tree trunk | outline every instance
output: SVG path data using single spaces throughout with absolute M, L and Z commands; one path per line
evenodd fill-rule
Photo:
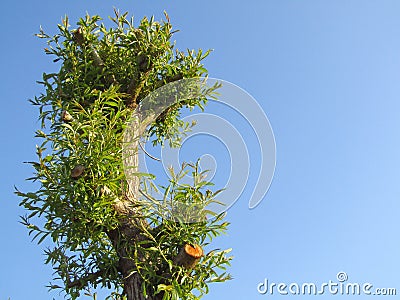
M 162 300 L 163 296 L 161 293 L 157 295 L 153 296 L 148 294 L 146 298 L 144 295 L 142 289 L 142 279 L 138 273 L 135 273 L 124 281 L 124 291 L 127 297 L 127 300 Z
M 124 191 L 125 199 L 119 202 L 115 209 L 123 216 L 120 226 L 116 229 L 112 235 L 112 239 L 120 260 L 119 265 L 124 284 L 123 288 L 128 300 L 161 300 L 160 295 L 155 296 L 149 295 L 147 290 L 145 298 L 142 287 L 143 281 L 139 273 L 136 272 L 136 266 L 134 261 L 131 257 L 132 253 L 127 253 L 127 249 L 131 245 L 145 239 L 142 234 L 142 228 L 149 225 L 144 220 L 138 217 L 142 213 L 135 208 L 135 204 L 139 198 L 139 189 L 140 181 L 137 175 L 139 164 L 138 149 L 140 137 L 147 125 L 141 123 L 139 112 L 134 112 L 128 127 L 125 131 L 124 136 L 123 156 L 124 162 L 124 170 L 128 184 Z M 129 246 L 125 248 L 124 244 Z
M 148 126 L 160 116 L 167 114 L 171 109 L 181 106 L 184 101 L 199 96 L 200 87 L 202 86 L 200 81 L 195 79 L 191 81 L 176 82 L 160 88 L 154 93 L 150 95 L 141 101 L 140 112 L 137 107 L 131 117 L 130 122 L 124 132 L 123 149 L 124 171 L 128 184 L 124 191 L 125 197 L 115 205 L 115 210 L 123 216 L 120 226 L 110 236 L 120 260 L 120 268 L 124 281 L 124 292 L 129 300 L 161 300 L 163 297 L 163 293 L 156 295 L 150 295 L 144 296 L 142 286 L 143 280 L 136 271 L 136 266 L 134 262 L 126 251 L 128 247 L 123 246 L 124 242 L 131 245 L 145 239 L 142 233 L 144 226 L 148 226 L 142 218 L 137 218 L 141 213 L 134 207 L 139 198 L 139 190 L 140 180 L 136 173 L 138 172 L 139 162 L 138 151 L 140 138 Z M 195 255 L 202 255 L 202 250 L 202 249 L 188 247 L 191 251 L 183 261 L 185 263 L 190 262 L 190 265 L 194 265 L 200 258 Z M 176 102 L 176 95 L 184 95 L 181 102 Z M 193 90 L 193 86 L 198 88 Z M 156 285 L 152 290 L 156 290 Z
M 153 298 L 149 297 L 146 299 L 142 292 L 142 287 L 141 289 L 142 284 L 142 280 L 139 275 L 140 274 L 136 273 L 124 280 L 124 291 L 127 297 L 127 300 L 144 300 L 151 299 Z

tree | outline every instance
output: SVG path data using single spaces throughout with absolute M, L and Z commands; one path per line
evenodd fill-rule
M 49 289 L 61 289 L 73 300 L 83 292 L 98 287 L 113 289 L 109 299 L 200 299 L 203 294 L 208 292 L 208 283 L 227 281 L 231 277 L 224 271 L 230 260 L 227 250 L 212 250 L 205 254 L 204 248 L 217 236 L 226 230 L 228 223 L 223 220 L 226 214 L 216 214 L 206 208 L 215 201 L 220 190 L 212 192 L 212 183 L 205 179 L 206 171 L 200 171 L 198 162 L 184 164 L 181 170 L 170 170 L 171 178 L 167 186 L 157 187 L 154 175 L 140 173 L 138 167 L 138 149 L 141 139 L 151 140 L 154 146 L 166 143 L 179 148 L 182 135 L 192 126 L 180 120 L 181 109 L 199 107 L 203 109 L 209 97 L 215 97 L 219 85 L 207 86 L 205 78 L 208 72 L 201 63 L 210 51 L 177 51 L 171 39 L 174 33 L 167 14 L 165 21 L 159 22 L 144 17 L 138 26 L 124 14 L 115 11 L 115 16 L 110 18 L 114 26 L 108 29 L 98 16 L 87 16 L 79 20 L 76 28 L 71 28 L 67 16 L 58 27 L 59 32 L 52 37 L 41 30 L 37 36 L 47 41 L 46 54 L 53 56 L 60 68 L 58 73 L 44 73 L 41 83 L 45 91 L 30 102 L 39 108 L 40 129 L 36 131 L 36 137 L 42 140 L 36 151 L 38 160 L 30 163 L 35 171 L 30 180 L 39 184 L 34 192 L 15 191 L 22 199 L 20 204 L 30 212 L 21 221 L 39 243 L 47 239 L 53 246 L 45 250 L 47 264 L 51 264 L 56 273 Z M 192 177 L 192 184 L 183 183 L 181 179 L 189 173 Z M 161 196 L 157 199 L 154 192 Z

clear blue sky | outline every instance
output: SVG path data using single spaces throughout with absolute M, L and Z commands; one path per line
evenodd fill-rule
M 400 218 L 400 2 L 396 0 L 276 1 L 83 1 L 39 1 L 15 1 L 4 3 L 0 23 L 2 30 L 2 46 L 0 50 L 2 103 L 0 114 L 2 145 L 1 149 L 0 220 L 1 245 L 0 250 L 0 299 L 64 299 L 58 294 L 49 295 L 45 286 L 51 278 L 52 268 L 43 265 L 42 249 L 30 241 L 25 228 L 18 223 L 18 216 L 24 213 L 18 206 L 19 199 L 13 195 L 13 184 L 26 191 L 32 186 L 23 180 L 32 174 L 32 168 L 21 163 L 35 158 L 34 130 L 38 128 L 37 113 L 26 101 L 42 91 L 35 81 L 40 80 L 42 71 L 54 71 L 54 64 L 43 54 L 44 43 L 33 36 L 41 25 L 52 34 L 65 13 L 74 22 L 87 12 L 105 17 L 113 13 L 113 6 L 133 14 L 139 19 L 145 15 L 162 19 L 163 10 L 167 11 L 174 26 L 180 30 L 175 37 L 180 48 L 211 48 L 215 50 L 205 63 L 212 76 L 233 82 L 251 93 L 267 114 L 275 133 L 277 152 L 277 162 L 274 180 L 264 201 L 252 211 L 247 207 L 252 188 L 248 186 L 242 196 L 229 212 L 230 228 L 228 236 L 218 239 L 216 247 L 233 248 L 234 261 L 230 270 L 234 278 L 230 283 L 212 285 L 210 294 L 203 299 L 284 299 L 281 295 L 259 295 L 257 285 L 266 278 L 275 283 L 310 282 L 321 283 L 336 279 L 338 271 L 346 271 L 351 282 L 370 282 L 376 287 L 397 288 L 400 294 Z M 326 294 L 317 296 L 297 296 L 302 299 L 326 299 L 345 297 Z M 260 159 L 251 157 L 255 166 Z

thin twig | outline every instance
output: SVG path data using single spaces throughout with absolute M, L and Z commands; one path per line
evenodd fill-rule
M 155 157 L 148 153 L 141 144 L 139 141 L 138 143 L 143 152 L 148 156 L 154 160 L 159 161 L 161 161 L 161 159 Z
M 86 281 L 92 281 L 97 279 L 103 275 L 104 274 L 104 270 L 100 270 L 94 273 L 90 273 L 82 277 L 81 278 L 68 283 L 67 286 L 67 288 L 72 288 L 77 287 L 81 288 L 82 287 L 86 284 Z

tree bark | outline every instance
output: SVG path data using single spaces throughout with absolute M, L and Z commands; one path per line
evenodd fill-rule
M 140 228 L 136 227 L 140 224 L 131 224 L 135 221 L 130 219 L 135 217 L 139 212 L 131 211 L 133 206 L 139 195 L 139 178 L 135 174 L 138 170 L 139 162 L 138 149 L 140 134 L 139 130 L 140 122 L 140 113 L 134 112 L 131 119 L 131 122 L 124 134 L 123 156 L 125 172 L 128 185 L 125 192 L 125 202 L 123 206 L 127 207 L 126 224 L 119 229 L 118 240 L 127 239 L 125 242 L 131 243 L 135 243 L 142 239 L 140 232 Z M 142 287 L 143 280 L 136 271 L 136 266 L 133 260 L 129 258 L 130 256 L 122 245 L 122 249 L 116 249 L 120 259 L 120 267 L 124 281 L 124 292 L 127 296 L 127 300 L 145 300 Z M 145 224 L 140 225 L 145 226 Z
M 123 150 L 124 170 L 128 185 L 125 192 L 125 198 L 116 205 L 115 210 L 124 216 L 118 229 L 114 234 L 112 240 L 120 259 L 120 268 L 124 281 L 124 291 L 128 300 L 162 300 L 163 294 L 144 296 L 142 286 L 143 280 L 137 270 L 134 262 L 130 257 L 123 245 L 121 247 L 121 241 L 132 244 L 142 241 L 146 238 L 143 235 L 143 226 L 148 226 L 143 219 L 140 212 L 135 208 L 135 204 L 139 198 L 139 189 L 140 181 L 137 175 L 139 164 L 138 150 L 140 138 L 150 124 L 158 118 L 163 117 L 171 110 L 178 108 L 191 98 L 199 96 L 199 89 L 201 83 L 196 80 L 185 82 L 179 82 L 159 89 L 141 102 L 141 108 L 136 107 L 127 128 L 124 133 Z M 186 245 L 177 259 L 176 263 L 185 267 L 192 268 L 203 254 L 201 247 L 197 245 L 194 246 Z M 182 99 L 178 102 L 175 95 L 181 95 Z M 173 79 L 179 80 L 181 76 Z M 141 256 L 135 259 L 143 259 Z M 158 289 L 154 285 L 153 290 Z M 194 86 L 198 89 L 189 88 Z M 152 104 L 156 101 L 157 105 Z
M 140 180 L 137 175 L 139 164 L 138 150 L 140 137 L 143 133 L 147 125 L 142 123 L 140 113 L 135 110 L 132 115 L 129 125 L 124 134 L 123 149 L 124 170 L 128 185 L 124 190 L 124 199 L 115 203 L 115 209 L 122 217 L 120 226 L 109 235 L 119 256 L 119 267 L 123 280 L 123 288 L 128 300 L 161 300 L 163 295 L 151 295 L 146 290 L 146 298 L 143 292 L 143 279 L 137 271 L 134 259 L 132 257 L 133 253 L 128 253 L 128 249 L 131 249 L 133 244 L 147 239 L 143 235 L 143 228 L 148 226 L 147 222 L 141 217 L 141 212 L 137 210 L 136 205 L 139 198 L 139 190 Z M 144 259 L 139 252 L 137 259 Z

